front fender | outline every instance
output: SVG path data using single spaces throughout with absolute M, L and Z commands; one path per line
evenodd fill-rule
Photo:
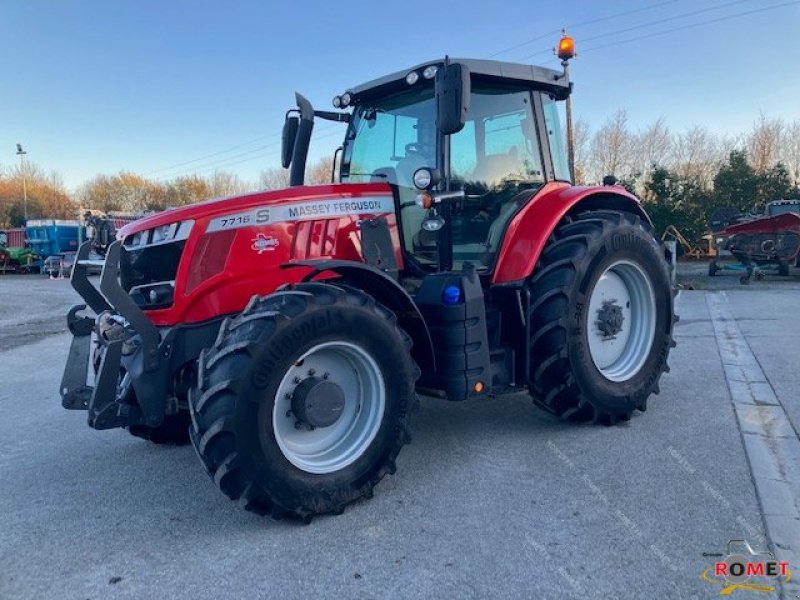
M 425 371 L 435 371 L 435 361 L 432 340 L 426 323 L 419 309 L 413 299 L 399 283 L 382 271 L 370 265 L 354 261 L 344 260 L 318 259 L 318 260 L 295 261 L 281 265 L 283 269 L 302 267 L 313 269 L 303 277 L 303 281 L 310 281 L 319 275 L 325 273 L 336 273 L 346 282 L 369 294 L 396 314 L 399 326 L 412 337 L 413 343 L 411 353 L 418 366 Z
M 495 268 L 491 278 L 491 284 L 511 284 L 523 281 L 531 275 L 549 238 L 561 220 L 571 212 L 595 209 L 620 210 L 636 214 L 650 222 L 638 199 L 620 186 L 586 187 L 573 186 L 562 182 L 550 182 L 541 188 L 513 218 L 509 223 L 501 244 Z

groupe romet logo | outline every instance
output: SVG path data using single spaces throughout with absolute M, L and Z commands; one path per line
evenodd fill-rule
M 702 576 L 705 581 L 721 587 L 719 594 L 727 596 L 738 590 L 769 592 L 775 592 L 778 581 L 789 582 L 792 576 L 788 562 L 776 560 L 770 551 L 755 552 L 746 540 L 730 540 L 728 544 L 727 555 L 720 553 L 706 553 L 705 556 L 716 556 L 723 559 L 703 571 Z

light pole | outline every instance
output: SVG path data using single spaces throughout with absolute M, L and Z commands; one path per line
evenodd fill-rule
M 571 93 L 567 96 L 566 103 L 567 148 L 568 162 L 568 166 L 573 183 L 575 183 L 575 166 L 574 143 L 574 137 L 572 115 L 572 110 Z M 569 61 L 576 56 L 575 45 L 574 39 L 566 34 L 566 30 L 563 30 L 557 50 L 557 55 L 564 70 L 564 77 L 569 83 Z
M 26 175 L 25 160 L 24 158 L 27 153 L 28 152 L 24 151 L 20 143 L 17 143 L 16 146 L 17 150 L 16 154 L 20 157 L 20 162 L 22 174 L 23 184 L 23 190 L 24 204 L 23 208 L 24 212 L 24 219 L 27 223 L 27 188 Z

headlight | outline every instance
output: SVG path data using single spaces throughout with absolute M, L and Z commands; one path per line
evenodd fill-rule
M 342 107 L 346 107 L 350 105 L 352 98 L 351 94 L 346 92 L 341 97 L 341 105 Z
M 172 233 L 173 225 L 164 225 L 154 228 L 152 231 L 151 240 L 150 240 L 153 244 L 165 241 L 172 237 Z
M 342 107 L 342 98 L 338 95 L 333 98 L 332 103 L 334 107 L 338 109 Z
M 411 71 L 413 72 L 408 73 L 405 79 L 406 79 L 407 84 L 411 85 L 415 84 L 418 80 L 419 78 L 419 74 L 415 71 Z
M 435 64 L 430 66 L 426 67 L 423 72 L 423 77 L 426 79 L 433 79 L 436 75 L 438 68 Z
M 163 225 L 147 230 L 136 232 L 127 236 L 124 241 L 124 246 L 129 249 L 134 249 L 157 244 L 184 240 L 188 238 L 194 222 L 193 220 L 187 220 Z
M 428 169 L 424 168 L 420 168 L 414 172 L 413 177 L 413 182 L 416 187 L 421 190 L 428 189 L 431 183 L 432 179 L 432 174 Z
M 136 247 L 144 245 L 147 243 L 147 231 L 141 231 L 135 233 L 129 237 L 125 244 L 126 246 L 131 247 Z
M 440 176 L 437 170 L 425 167 L 421 167 L 415 171 L 412 178 L 413 183 L 416 188 L 422 190 L 429 190 L 440 182 Z

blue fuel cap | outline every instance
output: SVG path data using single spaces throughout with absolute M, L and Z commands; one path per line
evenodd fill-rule
M 450 285 L 445 288 L 443 294 L 443 302 L 447 305 L 454 305 L 460 303 L 461 291 L 459 286 L 454 285 Z

